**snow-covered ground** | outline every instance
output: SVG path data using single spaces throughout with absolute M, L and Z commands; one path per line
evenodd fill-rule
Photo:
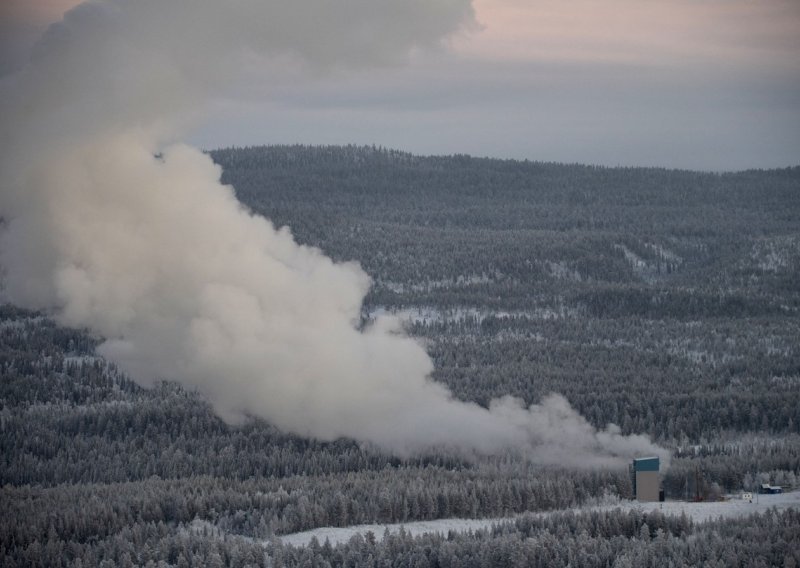
M 774 507 L 778 509 L 795 508 L 800 508 L 800 490 L 776 495 L 760 495 L 754 494 L 752 503 L 734 496 L 729 497 L 728 500 L 716 502 L 698 502 L 669 501 L 662 503 L 643 503 L 635 501 L 621 501 L 615 505 L 605 505 L 591 508 L 587 510 L 611 510 L 615 509 L 649 511 L 659 510 L 666 515 L 674 515 L 678 516 L 685 512 L 687 516 L 696 522 L 702 522 L 719 518 L 732 518 L 745 516 L 757 512 L 763 512 Z
M 753 503 L 733 497 L 726 501 L 696 503 L 692 502 L 670 501 L 662 503 L 644 503 L 633 501 L 620 501 L 616 503 L 575 509 L 576 512 L 621 510 L 660 511 L 667 515 L 680 515 L 684 513 L 696 522 L 702 522 L 719 518 L 735 518 L 770 509 L 800 508 L 800 491 L 775 495 L 753 495 Z M 281 542 L 295 546 L 307 546 L 314 536 L 322 544 L 327 538 L 332 545 L 346 542 L 357 533 L 363 535 L 370 531 L 381 540 L 387 528 L 390 533 L 397 533 L 401 527 L 414 536 L 429 533 L 466 532 L 490 527 L 494 524 L 511 521 L 513 517 L 487 519 L 445 519 L 411 522 L 400 524 L 383 524 L 361 525 L 346 527 L 324 527 L 302 532 L 281 536 Z M 549 515 L 560 511 L 538 513 L 538 515 Z
M 382 539 L 386 528 L 391 533 L 397 533 L 402 526 L 407 533 L 415 536 L 427 533 L 445 533 L 449 531 L 464 532 L 486 528 L 495 523 L 508 522 L 512 518 L 498 518 L 494 519 L 443 519 L 392 524 L 370 524 L 345 527 L 322 527 L 308 531 L 290 534 L 279 537 L 283 544 L 289 544 L 295 546 L 307 546 L 313 537 L 317 538 L 321 545 L 327 538 L 332 545 L 346 542 L 357 533 L 363 535 L 371 531 L 378 540 Z

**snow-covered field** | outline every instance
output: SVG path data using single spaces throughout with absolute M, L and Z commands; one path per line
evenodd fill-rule
M 666 515 L 674 515 L 678 516 L 685 512 L 694 522 L 702 522 L 719 518 L 729 518 L 740 517 L 755 513 L 760 513 L 774 507 L 778 509 L 795 508 L 800 508 L 800 491 L 772 495 L 753 495 L 753 503 L 740 499 L 736 496 L 730 496 L 727 501 L 711 502 L 695 502 L 669 501 L 662 503 L 643 503 L 635 501 L 621 501 L 617 504 L 589 508 L 586 510 L 611 510 L 615 509 L 648 511 L 659 510 Z
M 376 524 L 358 525 L 346 527 L 323 527 L 307 531 L 286 535 L 279 537 L 283 544 L 290 544 L 294 546 L 307 546 L 314 536 L 322 544 L 327 538 L 332 545 L 346 542 L 357 533 L 363 535 L 371 531 L 378 540 L 382 539 L 386 528 L 391 533 L 397 533 L 402 526 L 407 533 L 415 536 L 427 533 L 446 533 L 451 530 L 458 532 L 466 532 L 473 530 L 486 528 L 495 523 L 506 522 L 512 518 L 498 518 L 494 519 L 443 519 L 393 524 Z
M 800 491 L 775 495 L 754 495 L 752 503 L 733 497 L 725 501 L 696 503 L 692 502 L 672 501 L 661 503 L 642 503 L 634 501 L 620 501 L 616 503 L 575 509 L 576 512 L 589 511 L 609 511 L 615 509 L 649 511 L 659 510 L 667 515 L 680 515 L 684 513 L 696 522 L 702 522 L 719 518 L 735 518 L 770 509 L 800 508 Z M 489 527 L 495 524 L 513 520 L 513 517 L 487 519 L 445 519 L 411 522 L 400 524 L 383 524 L 361 525 L 346 527 L 324 527 L 302 532 L 281 536 L 281 542 L 295 546 L 307 546 L 314 536 L 322 544 L 327 538 L 332 545 L 346 542 L 357 533 L 363 535 L 370 531 L 380 540 L 387 528 L 390 533 L 397 533 L 402 526 L 405 531 L 415 536 L 427 533 L 465 532 Z M 560 511 L 538 513 L 539 515 L 549 515 Z

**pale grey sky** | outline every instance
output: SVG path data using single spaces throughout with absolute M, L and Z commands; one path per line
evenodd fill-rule
M 337 143 L 376 144 L 419 153 L 468 153 L 473 155 L 613 165 L 641 165 L 720 170 L 800 165 L 800 3 L 795 0 L 578 0 L 475 0 L 476 19 L 482 27 L 458 35 L 446 50 L 416 54 L 405 66 L 314 74 L 286 62 L 254 62 L 247 81 L 231 86 L 226 98 L 217 100 L 190 134 L 190 141 L 205 147 L 275 143 Z M 0 65 L 5 72 L 22 61 L 35 34 L 78 0 L 8 0 L 2 13 L 3 53 Z

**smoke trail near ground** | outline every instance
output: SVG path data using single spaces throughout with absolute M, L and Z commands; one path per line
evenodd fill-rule
M 173 141 L 242 62 L 270 56 L 297 59 L 312 69 L 399 63 L 414 49 L 435 47 L 449 35 L 473 22 L 469 0 L 308 0 L 289 2 L 245 0 L 108 0 L 82 4 L 49 30 L 26 70 L 4 81 L 2 96 L 2 187 L 0 212 L 6 221 L 0 250 L 7 295 L 17 304 L 51 311 L 66 325 L 87 327 L 107 339 L 99 350 L 144 385 L 163 377 L 200 389 L 223 419 L 233 422 L 257 415 L 288 431 L 325 440 L 349 436 L 403 454 L 444 446 L 486 454 L 517 447 L 541 463 L 612 465 L 636 453 L 664 453 L 643 436 L 621 436 L 615 426 L 598 432 L 556 394 L 528 408 L 510 397 L 493 401 L 489 409 L 455 400 L 446 388 L 428 380 L 433 365 L 422 347 L 399 332 L 395 321 L 384 319 L 362 332 L 357 329 L 361 303 L 371 281 L 356 263 L 334 264 L 318 250 L 296 244 L 289 232 L 246 210 L 219 181 L 220 169 L 201 151 Z

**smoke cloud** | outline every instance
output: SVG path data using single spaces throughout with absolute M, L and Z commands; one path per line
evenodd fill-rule
M 527 408 L 512 397 L 494 400 L 489 409 L 455 400 L 447 389 L 429 380 L 432 364 L 423 347 L 400 332 L 397 321 L 385 317 L 365 330 L 357 329 L 362 301 L 371 279 L 354 263 L 334 263 L 318 250 L 296 244 L 288 230 L 276 228 L 238 203 L 231 188 L 219 184 L 220 170 L 203 152 L 176 142 L 183 128 L 202 112 L 203 104 L 234 76 L 234 70 L 278 58 L 300 61 L 310 71 L 400 63 L 416 50 L 437 48 L 447 37 L 474 23 L 470 0 L 308 0 L 289 2 L 250 0 L 105 0 L 81 4 L 47 31 L 27 68 L 3 81 L 0 215 L 5 219 L 0 260 L 5 270 L 6 295 L 18 305 L 51 311 L 62 324 L 89 328 L 106 339 L 98 349 L 144 386 L 164 377 L 201 390 L 221 417 L 233 423 L 257 415 L 287 431 L 326 440 L 349 436 L 403 455 L 444 446 L 485 455 L 517 448 L 537 462 L 616 466 L 634 454 L 666 454 L 644 436 L 622 436 L 615 426 L 598 432 L 557 394 Z

